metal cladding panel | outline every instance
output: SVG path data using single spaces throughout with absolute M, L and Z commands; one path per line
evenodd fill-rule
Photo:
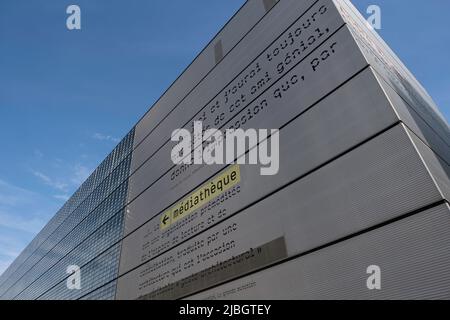
M 378 34 L 376 31 L 368 27 L 366 20 L 349 0 L 333 0 L 337 6 L 346 21 L 358 29 L 359 33 L 364 39 L 368 40 L 372 48 L 373 52 L 377 52 L 377 54 L 388 62 L 390 67 L 401 73 L 402 75 L 425 101 L 432 110 L 433 116 L 437 116 L 439 122 L 445 122 L 445 117 L 440 112 L 434 101 L 428 93 L 398 57 Z
M 169 147 L 171 134 L 175 129 L 186 127 L 191 130 L 191 122 L 200 118 L 204 122 L 214 123 L 215 118 L 223 112 L 228 116 L 227 110 L 231 107 L 235 109 L 242 108 L 285 74 L 302 58 L 317 47 L 320 43 L 344 23 L 336 9 L 329 0 L 321 0 L 305 12 L 313 1 L 290 1 L 280 1 L 270 12 L 240 44 L 177 106 L 176 110 L 172 113 L 134 150 L 133 157 L 132 172 L 138 169 L 145 161 L 154 162 L 164 161 L 167 165 L 171 164 L 170 153 L 165 152 Z M 291 63 L 284 68 L 283 73 L 278 72 L 277 66 L 286 59 L 286 52 L 291 54 Z M 272 54 L 277 47 L 280 53 L 269 61 L 266 54 Z M 167 157 L 161 160 L 161 156 L 155 159 L 151 158 L 155 152 L 161 152 Z M 246 102 L 240 101 L 241 106 L 237 107 L 237 100 L 244 94 Z M 292 40 L 296 41 L 284 50 L 280 50 L 280 46 L 284 47 L 286 39 L 288 46 Z M 296 30 L 300 30 L 297 37 L 288 38 L 289 32 L 294 35 Z M 294 49 L 300 50 L 296 55 L 297 59 L 292 58 Z M 301 41 L 307 46 L 305 51 Z M 213 114 L 211 107 L 216 110 Z M 308 41 L 313 42 L 310 46 Z M 166 146 L 164 150 L 159 149 Z
M 241 80 L 259 68 L 258 77 L 244 85 L 235 93 L 233 98 L 225 98 L 225 94 L 236 87 L 237 79 L 221 90 L 214 99 L 218 105 L 213 102 L 205 105 L 202 101 L 212 98 L 211 90 L 203 88 L 190 95 L 181 109 L 168 119 L 133 152 L 133 163 L 138 170 L 130 177 L 130 201 L 136 197 L 164 173 L 174 167 L 170 158 L 171 150 L 174 145 L 170 140 L 171 133 L 178 128 L 185 127 L 192 132 L 192 121 L 201 117 L 204 127 L 218 128 L 236 123 L 230 119 L 240 119 L 245 113 L 249 107 L 253 107 L 263 101 L 274 87 L 282 85 L 296 74 L 294 70 L 306 65 L 308 61 L 299 62 L 309 55 L 313 56 L 317 47 L 344 24 L 336 10 L 332 10 L 333 6 L 324 6 L 328 1 L 322 0 L 313 6 L 286 31 L 278 37 L 278 41 L 260 54 L 259 58 L 248 67 L 241 71 L 238 79 Z M 281 39 L 289 39 L 288 34 L 295 34 L 295 30 L 306 24 L 314 14 L 316 22 L 306 29 L 302 33 L 295 41 L 295 46 L 289 49 L 291 63 L 278 72 L 279 62 L 285 59 L 285 54 L 280 58 L 273 58 L 269 62 L 266 57 L 268 52 L 272 52 L 280 46 Z M 216 93 L 215 88 L 217 83 L 224 85 L 221 81 L 222 75 L 218 73 L 214 73 L 215 78 L 203 85 L 213 88 L 212 92 Z M 296 49 L 302 47 L 301 43 L 307 43 L 308 39 L 315 42 L 307 47 L 294 57 L 291 53 Z M 320 8 L 332 8 L 319 15 Z M 228 68 L 228 72 L 238 73 L 238 69 Z M 319 22 L 324 24 L 318 30 Z M 214 112 L 209 111 L 214 104 Z M 258 124 L 252 124 L 256 129 Z M 312 82 L 308 78 L 304 81 Z M 241 98 L 245 95 L 245 100 Z
M 266 13 L 262 0 L 252 0 L 247 2 L 202 52 L 180 76 L 139 122 L 136 127 L 134 146 L 137 146 L 145 137 L 149 133 L 156 127 L 158 123 L 164 119 L 169 113 L 195 86 L 216 64 L 214 52 L 214 48 L 216 41 L 221 40 L 224 55 L 230 51 L 245 35 Z M 312 2 L 308 0 L 304 3 Z
M 432 149 L 437 154 L 448 163 L 450 163 L 450 147 L 436 132 L 434 128 L 424 121 L 422 117 L 403 99 L 394 91 L 379 74 L 375 72 L 375 76 L 376 76 L 385 93 L 399 117 L 408 127 L 412 131 Z
M 292 180 L 327 162 L 343 152 L 353 147 L 397 122 L 398 120 L 379 86 L 371 70 L 368 68 L 306 112 L 281 129 L 280 151 L 281 159 L 280 167 L 281 173 L 267 181 L 263 178 L 256 178 L 254 182 L 248 182 L 245 196 L 233 206 L 234 211 L 242 208 L 261 197 L 268 194 Z M 175 240 L 177 234 L 186 232 L 195 225 L 194 221 L 188 224 L 174 232 L 170 231 L 171 236 L 163 235 L 159 227 L 162 215 L 158 215 L 124 239 L 121 259 L 120 274 L 124 273 L 177 244 Z M 230 207 L 228 207 L 228 215 L 233 214 Z M 266 182 L 263 186 L 258 188 L 261 182 Z M 203 231 L 199 228 L 196 233 Z M 219 207 L 215 211 L 223 209 Z M 203 173 L 199 171 L 194 174 Z
M 137 126 L 137 135 L 135 146 L 142 142 L 149 133 L 158 128 L 160 122 L 168 116 L 174 117 L 172 110 L 178 112 L 186 108 L 202 107 L 200 105 L 190 105 L 183 101 L 193 93 L 197 94 L 205 89 L 212 90 L 211 79 L 218 80 L 216 92 L 211 92 L 211 96 L 204 98 L 211 99 L 227 82 L 232 80 L 236 73 L 244 68 L 272 40 L 271 35 L 275 36 L 283 29 L 277 29 L 283 26 L 287 27 L 290 23 L 290 19 L 295 18 L 316 1 L 312 0 L 300 1 L 293 0 L 279 1 L 266 15 L 263 0 L 253 0 L 246 3 L 235 17 L 203 51 L 192 64 L 156 104 Z M 216 53 L 218 41 L 222 47 L 224 58 L 216 65 Z M 272 21 L 277 18 L 277 24 L 266 25 L 267 16 Z M 255 25 L 259 32 L 252 29 Z M 264 26 L 262 34 L 261 26 Z M 199 104 L 202 100 L 195 102 Z
M 284 92 L 283 98 L 276 98 L 276 88 L 272 88 L 250 106 L 250 111 L 261 105 L 261 100 L 266 100 L 268 104 L 263 107 L 259 107 L 259 111 L 240 128 L 278 128 L 303 111 L 350 78 L 366 66 L 365 61 L 358 50 L 347 28 L 343 27 L 287 75 L 287 79 L 291 79 L 296 75 L 297 83 L 291 86 L 297 88 Z M 186 172 L 174 179 L 174 172 L 169 172 L 160 179 L 134 200 L 130 204 L 127 208 L 125 234 L 128 234 L 169 206 L 182 195 L 188 192 L 197 186 L 224 166 L 213 165 L 211 166 L 190 166 L 188 172 L 193 173 L 195 169 L 200 171 L 190 176 Z M 324 52 L 331 53 L 330 47 L 333 47 L 333 53 L 314 70 L 313 65 L 321 56 Z M 283 112 L 279 112 L 279 105 L 283 105 Z M 224 127 L 228 128 L 234 125 L 233 122 Z M 249 114 L 246 108 L 244 115 Z M 281 82 L 277 87 L 281 87 Z
M 189 297 L 189 299 L 450 299 L 450 274 L 448 270 L 450 259 L 450 208 L 446 203 L 350 239 L 302 256 L 290 261 L 236 280 Z M 368 277 L 367 268 L 372 265 L 380 266 L 381 272 L 381 290 L 369 290 L 366 284 Z
M 221 223 L 119 278 L 117 299 L 154 298 L 178 298 L 225 280 L 233 278 L 287 257 L 309 250 L 375 225 L 385 222 L 442 199 L 410 139 L 403 125 L 397 125 L 354 150 L 308 175 Z M 263 185 L 256 169 L 251 172 L 252 166 L 242 166 L 240 187 L 241 191 L 233 203 L 224 203 L 221 211 L 215 215 L 208 213 L 207 219 L 235 211 L 227 209 L 245 196 L 247 200 L 246 184 L 252 184 L 251 191 Z M 256 256 L 236 262 L 232 258 L 250 253 Z M 234 265 L 227 269 L 224 264 Z
M 366 58 L 370 64 L 377 72 L 417 113 L 445 142 L 449 148 L 450 144 L 450 128 L 445 118 L 441 115 L 433 101 L 422 87 L 392 52 L 388 50 L 386 45 L 374 32 L 369 29 L 361 16 L 347 0 L 336 0 L 337 6 Z
M 409 131 L 409 134 L 431 175 L 442 194 L 445 199 L 450 202 L 450 167 L 448 163 L 435 153 L 417 136 L 413 132 Z

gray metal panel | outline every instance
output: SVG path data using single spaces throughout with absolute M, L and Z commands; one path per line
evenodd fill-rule
M 216 64 L 220 62 L 223 58 L 224 57 L 222 41 L 220 40 L 218 40 L 215 44 L 214 48 L 215 54 L 215 62 Z
M 281 162 L 280 166 L 281 172 L 256 192 L 253 196 L 247 195 L 235 209 L 241 208 L 262 196 L 280 187 L 289 181 L 304 174 L 379 132 L 398 121 L 396 117 L 370 69 L 367 69 L 281 130 L 280 151 Z M 174 239 L 177 233 L 184 232 L 190 228 L 190 224 L 169 237 L 161 240 L 159 227 L 160 217 L 157 217 L 125 238 L 122 251 L 120 273 L 124 273 L 167 248 L 164 243 L 168 241 L 173 245 L 178 244 Z M 249 183 L 248 194 L 256 186 L 267 179 L 257 178 L 253 183 Z M 148 242 L 152 243 L 151 247 L 147 247 Z M 155 230 L 151 235 L 148 230 Z M 228 207 L 228 214 L 232 213 Z
M 273 89 L 269 89 L 270 86 L 280 86 L 286 81 L 291 79 L 294 75 L 306 77 L 302 86 L 308 87 L 298 91 L 296 99 L 310 100 L 316 96 L 311 94 L 311 97 L 303 98 L 310 90 L 314 92 L 314 89 L 308 89 L 313 86 L 311 77 L 303 71 L 300 75 L 296 70 L 310 68 L 308 65 L 310 61 L 306 60 L 294 69 L 295 63 L 299 63 L 321 43 L 343 24 L 337 12 L 329 11 L 323 18 L 324 26 L 320 28 L 324 30 L 328 28 L 328 32 L 323 31 L 323 35 L 319 38 L 316 31 L 311 27 L 297 40 L 297 44 L 308 39 L 312 36 L 316 36 L 316 43 L 304 51 L 296 60 L 291 57 L 292 63 L 280 74 L 275 74 L 279 60 L 274 59 L 269 63 L 263 63 L 265 55 L 252 64 L 249 70 L 253 69 L 256 64 L 260 65 L 262 74 L 269 72 L 271 78 L 257 94 L 252 95 L 251 90 L 254 84 L 250 82 L 239 90 L 238 96 L 245 93 L 247 101 L 233 112 L 229 111 L 230 105 L 219 99 L 221 107 L 217 109 L 213 115 L 204 116 L 202 120 L 204 127 L 221 128 L 232 118 L 239 119 L 246 111 L 247 107 L 252 108 L 260 103 L 260 101 L 267 100 Z M 171 149 L 175 144 L 167 140 L 163 147 L 130 177 L 130 201 L 131 201 L 168 170 L 175 167 L 170 159 Z M 168 139 L 172 131 L 178 128 L 173 121 L 177 121 L 181 127 L 186 121 L 194 116 L 194 111 L 186 109 L 185 113 L 177 113 L 173 120 L 168 118 L 159 128 L 166 128 L 167 132 L 161 136 L 150 135 L 144 142 L 133 154 L 133 162 L 137 165 L 144 161 L 157 147 L 157 140 Z M 285 38 L 291 31 L 292 33 L 323 6 L 324 0 L 311 8 L 305 16 L 284 33 Z M 244 127 L 265 127 L 253 121 L 249 121 Z M 347 64 L 352 63 L 357 65 L 362 59 L 355 56 L 355 62 L 348 60 Z M 290 114 L 287 109 L 282 116 L 290 121 Z M 215 122 L 216 117 L 222 114 L 223 116 L 220 122 Z M 277 128 L 277 124 L 272 124 L 271 128 Z M 320 79 L 321 82 L 327 82 L 327 79 Z M 275 104 L 278 99 L 271 98 Z M 268 51 L 273 51 L 274 44 Z M 317 23 L 322 20 L 316 17 Z M 333 57 L 336 61 L 339 57 Z M 295 70 L 289 73 L 289 69 Z M 263 94 L 263 90 L 269 91 Z M 243 73 L 248 74 L 250 70 Z M 344 56 L 347 60 L 350 57 Z M 228 87 L 233 87 L 234 83 Z M 360 53 L 355 51 L 356 55 Z M 316 99 L 321 98 L 319 95 Z M 190 124 L 187 128 L 191 128 Z
M 263 3 L 266 11 L 267 11 L 271 10 L 278 0 L 263 0 Z
M 214 40 L 222 39 L 224 52 L 225 55 L 258 21 L 266 13 L 262 1 L 247 1 L 238 13 L 228 23 L 205 49 L 201 53 L 153 106 L 149 111 L 139 122 L 136 127 L 134 146 L 140 143 L 143 139 L 175 106 L 215 65 L 214 54 Z
M 379 74 L 375 72 L 375 75 L 379 81 L 380 84 L 384 90 L 393 107 L 397 113 L 400 119 L 434 151 L 448 163 L 450 163 L 450 148 L 446 143 L 436 132 L 434 128 L 424 121 L 416 111 L 403 99 L 393 90 Z
M 365 61 L 356 48 L 356 45 L 347 28 L 344 27 L 328 40 L 309 57 L 288 75 L 288 80 L 295 74 L 300 80 L 303 75 L 306 81 L 299 81 L 296 90 L 287 91 L 282 99 L 274 98 L 273 91 L 269 91 L 263 95 L 269 104 L 243 126 L 245 128 L 278 128 L 300 113 L 355 74 L 358 71 L 365 67 Z M 176 179 L 171 179 L 171 172 L 166 174 L 129 205 L 126 217 L 125 234 L 129 233 L 166 208 L 182 195 L 187 193 L 216 172 L 222 167 L 217 165 L 201 167 L 192 165 L 184 174 Z M 333 45 L 334 54 L 314 71 L 311 64 L 319 56 Z M 278 106 L 283 105 L 283 112 L 279 112 Z M 263 97 L 251 106 L 259 104 Z M 166 159 L 170 156 L 166 154 Z
M 363 53 L 371 65 L 386 81 L 424 120 L 445 142 L 450 147 L 450 128 L 446 120 L 440 113 L 432 100 L 416 80 L 398 60 L 392 52 L 388 51 L 387 47 L 374 32 L 369 29 L 365 23 L 361 21 L 361 15 L 352 10 L 352 6 L 345 0 L 335 0 L 341 12 Z
M 274 194 L 226 221 L 171 250 L 119 278 L 117 295 L 118 299 L 133 299 L 152 292 L 172 283 L 245 252 L 250 248 L 255 248 L 283 236 L 286 242 L 288 255 L 291 256 L 309 250 L 438 201 L 442 199 L 403 126 L 398 125 L 388 131 Z M 241 175 L 241 193 L 231 202 L 223 202 L 221 209 L 234 213 L 233 205 L 244 198 L 249 199 L 249 192 L 263 187 L 263 179 L 253 166 L 242 166 Z M 194 258 L 207 253 L 217 245 L 232 243 L 232 247 L 208 258 L 197 262 Z M 217 214 L 210 214 L 188 222 L 191 227 Z M 222 232 L 235 224 L 236 230 L 228 234 Z M 190 267 L 172 273 L 178 265 Z M 205 246 L 215 235 L 219 236 L 209 246 Z M 204 240 L 205 247 L 196 248 Z M 195 261 L 190 265 L 191 258 Z M 184 257 L 184 252 L 190 253 Z
M 431 108 L 433 113 L 443 122 L 445 123 L 445 117 L 440 112 L 434 101 L 425 89 L 391 49 L 375 30 L 368 28 L 366 20 L 349 0 L 333 0 L 337 5 L 342 13 L 342 8 L 346 14 L 347 12 L 347 17 L 351 17 L 351 21 L 357 24 L 364 34 L 364 36 L 372 45 L 372 49 L 377 51 L 377 53 L 391 63 L 396 70 L 401 73 L 403 77 L 407 79 L 407 80 L 422 97 Z
M 412 132 L 408 130 L 408 132 L 417 149 L 423 160 L 426 166 L 443 196 L 446 200 L 450 202 L 450 166 L 440 157 L 435 153 L 426 145 Z
M 190 297 L 189 299 L 450 299 L 450 275 L 448 268 L 450 261 L 450 210 L 449 205 L 441 205 L 359 236 L 254 274 L 231 282 Z M 366 283 L 369 276 L 366 272 L 369 265 L 378 265 L 381 269 L 381 290 L 368 290 Z
M 279 2 L 239 45 L 226 56 L 221 62 L 178 106 L 175 111 L 168 116 L 133 152 L 132 173 L 162 146 L 170 141 L 170 137 L 173 131 L 186 125 L 203 107 L 208 114 L 211 106 L 215 104 L 215 100 L 223 100 L 223 90 L 233 88 L 236 83 L 254 70 L 259 62 L 262 69 L 276 70 L 276 65 L 283 58 L 273 59 L 273 63 L 265 63 L 265 55 L 253 62 L 254 58 L 266 51 L 264 49 L 298 18 L 314 1 L 310 0 L 306 1 L 289 0 Z M 329 11 L 324 15 L 317 17 L 318 21 L 314 23 L 314 27 L 319 27 L 319 21 L 325 25 L 330 24 L 330 29 L 334 30 L 344 22 L 330 1 L 320 0 L 320 6 L 315 5 L 315 11 L 326 2 Z M 246 84 L 245 93 L 250 90 L 251 86 L 256 85 L 256 80 L 251 80 Z M 309 28 L 306 33 L 314 33 L 314 28 Z M 221 39 L 224 47 L 226 39 Z M 239 73 L 242 77 L 235 79 Z M 305 41 L 309 38 L 301 36 Z M 317 42 L 311 49 L 318 46 Z M 263 2 L 257 1 L 261 6 Z M 306 17 L 301 22 L 306 22 Z M 272 21 L 277 21 L 276 25 Z M 272 47 L 280 44 L 276 43 Z
M 436 133 L 444 142 L 449 149 L 450 145 L 450 129 L 446 121 L 438 117 L 436 113 L 426 103 L 422 96 L 418 95 L 416 91 L 412 88 L 408 82 L 397 73 L 388 73 L 386 68 L 380 64 L 380 60 L 376 57 L 370 55 L 366 50 L 369 47 L 361 45 L 362 51 L 366 53 L 367 60 L 371 65 L 389 84 L 407 103 L 418 115 L 427 125 L 433 129 Z
M 191 274 L 189 277 L 173 282 L 169 285 L 140 297 L 139 300 L 164 300 L 184 297 L 190 294 L 195 293 L 227 280 L 246 274 L 250 271 L 256 270 L 282 260 L 287 257 L 286 245 L 284 237 L 279 237 L 257 247 L 253 247 L 226 260 L 217 263 L 196 273 Z M 217 249 L 225 251 L 231 248 L 235 245 L 235 240 L 230 241 L 219 245 L 209 251 L 208 256 L 215 255 Z M 206 257 L 195 258 L 191 257 L 187 264 L 180 264 L 184 269 L 189 264 L 191 265 L 207 259 Z M 230 224 L 224 228 L 237 228 L 232 231 L 234 231 L 238 228 L 237 224 Z M 215 234 L 209 235 L 220 236 L 222 233 L 222 229 Z M 200 241 L 206 244 L 208 240 L 206 237 Z M 203 256 L 204 252 L 199 254 Z M 208 246 L 215 247 L 210 244 Z

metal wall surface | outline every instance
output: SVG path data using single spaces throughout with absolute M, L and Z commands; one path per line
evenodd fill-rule
M 390 101 L 395 111 L 403 122 L 426 144 L 448 164 L 450 161 L 450 148 L 444 140 L 436 132 L 433 126 L 427 123 L 404 99 L 375 71 L 375 74 L 386 95 Z
M 230 279 L 274 261 L 263 261 L 259 264 L 251 264 L 249 259 L 243 260 L 244 265 L 235 272 L 233 267 L 225 271 L 221 264 L 228 260 L 281 238 L 285 241 L 287 257 L 328 243 L 351 234 L 397 217 L 442 199 L 403 125 L 397 125 L 361 146 L 246 209 L 235 216 L 211 228 L 207 227 L 204 232 L 119 278 L 117 295 L 118 299 L 132 299 L 147 295 L 151 298 L 178 298 L 206 286 L 214 285 L 217 280 Z M 241 169 L 241 190 L 238 198 L 220 208 L 226 213 L 235 211 L 229 209 L 235 202 L 252 197 L 245 193 L 246 184 L 251 184 L 248 193 L 262 185 L 257 170 L 252 170 L 249 165 Z M 219 216 L 220 212 L 215 214 L 209 213 L 205 220 L 211 216 Z M 288 157 L 293 164 L 297 163 L 295 157 Z M 208 278 L 201 272 L 207 270 Z M 265 254 L 274 254 L 261 250 Z M 280 250 L 279 245 L 273 250 Z M 239 262 L 231 262 L 235 266 Z M 274 255 L 278 259 L 284 258 Z
M 170 136 L 175 129 L 185 127 L 190 129 L 194 120 L 200 119 L 204 122 L 204 126 L 219 128 L 256 99 L 263 100 L 260 96 L 276 83 L 286 80 L 288 72 L 313 51 L 336 30 L 343 25 L 343 20 L 328 0 L 321 0 L 305 12 L 300 11 L 309 6 L 308 2 L 298 1 L 283 1 L 276 5 L 254 30 L 231 52 L 195 90 L 188 95 L 172 114 L 165 119 L 133 152 L 132 176 L 130 186 L 130 201 L 138 195 L 150 184 L 173 166 L 170 156 L 173 144 L 170 140 Z M 301 32 L 292 45 L 282 53 L 268 61 L 267 55 L 280 47 L 280 43 L 288 39 L 289 33 L 294 34 L 297 29 Z M 291 63 L 280 73 L 276 67 L 285 59 L 288 50 L 291 55 Z M 237 92 L 226 99 L 224 95 L 236 88 Z M 223 116 L 219 124 L 215 121 L 222 112 Z M 308 43 L 308 38 L 313 44 L 304 46 L 301 41 Z M 274 20 L 281 19 L 282 23 L 273 25 Z M 292 53 L 295 49 L 302 50 L 297 52 L 294 59 Z M 234 112 L 227 111 L 233 106 Z M 213 114 L 211 107 L 216 108 Z M 315 21 L 310 23 L 313 16 Z M 245 95 L 245 101 L 241 98 Z
M 392 125 L 398 121 L 380 87 L 376 85 L 376 79 L 369 68 L 364 71 L 322 100 L 306 112 L 281 129 L 280 152 L 280 171 L 278 175 L 269 178 L 258 176 L 258 167 L 250 168 L 242 167 L 241 172 L 244 176 L 249 169 L 255 177 L 246 181 L 244 186 L 240 186 L 240 199 L 235 199 L 233 205 L 227 205 L 227 210 L 229 215 L 246 206 L 297 178 L 302 176 Z M 194 219 L 181 228 L 172 228 L 163 233 L 160 229 L 160 223 L 163 213 L 155 217 L 124 239 L 123 245 L 120 274 L 124 273 L 137 266 L 141 263 L 168 249 L 168 242 L 175 246 L 174 238 L 179 234 L 187 231 L 198 223 Z M 194 173 L 199 176 L 204 171 L 210 175 L 210 168 L 204 167 Z M 220 205 L 212 213 L 216 214 L 223 209 Z M 203 231 L 199 228 L 198 232 Z
M 429 95 L 377 34 L 367 28 L 362 17 L 347 0 L 249 0 L 171 86 L 13 264 L 0 278 L 0 299 L 171 299 L 184 298 L 209 299 L 311 299 L 450 298 L 450 279 L 447 272 L 450 262 L 449 209 L 450 191 L 450 129 Z M 204 128 L 280 129 L 279 172 L 273 176 L 262 176 L 259 165 L 199 165 L 175 166 L 171 159 L 171 133 L 180 127 L 192 131 L 195 120 L 202 120 Z M 228 178 L 227 186 L 197 206 L 175 217 L 173 208 L 188 202 L 203 189 Z M 79 264 L 83 275 L 82 290 L 67 290 L 65 268 L 70 264 Z M 374 264 L 382 267 L 383 291 L 368 290 L 366 268 Z M 259 145 L 247 145 L 245 152 L 253 152 Z
M 245 2 L 245 4 L 201 53 L 180 76 L 149 111 L 139 122 L 136 127 L 135 147 L 157 126 L 198 83 L 216 66 L 215 53 L 214 47 L 218 41 L 221 41 L 224 56 L 231 51 L 261 18 L 267 13 L 263 0 L 253 0 Z M 301 6 L 307 6 L 312 0 L 301 1 Z M 291 3 L 300 1 L 289 0 Z
M 294 2 L 285 0 L 277 4 L 178 106 L 134 150 L 130 187 L 116 299 L 171 299 L 180 298 L 294 256 L 399 218 L 431 205 L 442 203 L 449 199 L 449 176 L 447 138 L 448 125 L 441 120 L 430 97 L 399 60 L 376 35 L 367 30 L 352 6 L 345 1 Z M 206 128 L 280 128 L 280 172 L 272 177 L 261 177 L 258 166 L 191 165 L 182 167 L 172 165 L 170 157 L 172 146 L 169 136 L 176 128 L 186 128 L 192 132 L 194 120 L 201 120 Z M 228 170 L 235 170 L 239 177 L 237 183 L 203 206 L 172 222 L 167 213 L 175 204 L 186 201 L 204 186 L 220 178 Z
M 274 98 L 275 87 L 271 89 L 251 105 L 250 109 L 261 106 L 263 100 L 267 102 L 259 113 L 241 127 L 246 128 L 250 127 L 259 128 L 278 128 L 287 122 L 350 78 L 366 66 L 364 60 L 355 46 L 349 32 L 344 26 L 294 69 L 284 80 L 291 79 L 295 76 L 298 80 L 296 87 L 286 93 L 282 99 Z M 202 177 L 198 174 L 189 176 L 187 172 L 173 180 L 173 172 L 169 171 L 158 180 L 150 185 L 142 194 L 131 202 L 127 208 L 125 234 L 128 234 L 173 203 L 177 199 L 200 184 L 207 176 Z M 315 72 L 310 64 L 324 52 L 327 52 L 332 45 L 334 52 Z M 169 149 L 166 154 L 166 160 L 156 163 L 162 166 L 171 162 Z M 205 170 L 210 172 L 210 176 L 217 171 L 217 166 L 209 166 Z M 189 169 L 190 173 L 199 167 L 192 166 Z M 283 112 L 278 111 L 279 105 L 283 105 Z M 306 81 L 301 81 L 303 76 Z M 233 124 L 227 124 L 227 128 Z
M 448 271 L 450 260 L 450 207 L 446 204 L 435 207 L 412 216 L 376 229 L 364 234 L 299 257 L 293 260 L 233 281 L 190 297 L 188 299 L 450 299 L 450 277 Z M 368 290 L 366 283 L 368 277 L 367 266 L 378 265 L 381 269 L 381 290 Z
M 436 106 L 425 90 L 392 52 L 380 37 L 374 31 L 367 28 L 364 18 L 358 12 L 350 2 L 346 0 L 335 0 L 337 6 L 366 58 L 370 64 L 385 81 L 390 86 L 396 91 L 417 114 L 421 118 L 424 120 L 443 141 L 448 149 L 450 146 L 450 128 L 445 118 L 441 115 Z
M 441 113 L 431 97 L 425 89 L 391 49 L 375 30 L 368 28 L 365 18 L 363 17 L 351 2 L 350 0 L 333 0 L 345 20 L 352 26 L 355 33 L 363 37 L 355 40 L 359 41 L 362 40 L 362 42 L 367 41 L 374 55 L 380 57 L 383 62 L 388 62 L 388 69 L 394 70 L 402 75 L 417 92 L 426 102 L 432 110 L 432 116 L 440 119 L 437 121 L 448 127 L 446 123 L 445 118 Z

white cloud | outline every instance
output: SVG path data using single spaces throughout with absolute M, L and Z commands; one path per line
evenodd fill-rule
M 39 231 L 52 214 L 54 214 L 57 208 L 57 204 L 43 196 L 32 191 L 12 185 L 0 179 L 0 193 L 2 196 L 0 199 L 0 227 L 31 233 L 33 234 Z
M 58 200 L 61 200 L 65 202 L 70 199 L 70 195 L 66 194 L 59 194 L 57 195 L 53 195 L 54 198 Z
M 0 274 L 4 272 L 10 264 L 43 227 L 50 218 L 56 213 L 60 206 L 70 198 L 70 194 L 89 177 L 92 171 L 90 167 L 80 162 L 76 163 L 68 163 L 60 159 L 56 159 L 55 162 L 58 166 L 53 166 L 51 175 L 47 174 L 45 170 L 35 170 L 31 168 L 28 169 L 41 183 L 54 189 L 54 192 L 50 192 L 45 195 L 16 186 L 0 179 Z M 39 157 L 39 152 L 36 152 L 34 156 Z
M 53 197 L 62 200 L 68 200 L 67 194 L 74 188 L 79 186 L 89 177 L 93 170 L 85 165 L 77 164 L 72 166 L 68 166 L 65 171 L 69 171 L 65 173 L 59 173 L 62 177 L 58 178 L 54 178 L 40 171 L 35 170 L 31 170 L 32 174 L 40 180 L 46 185 L 51 187 L 58 191 L 63 192 L 63 195 L 59 194 Z
M 110 141 L 116 143 L 120 142 L 120 139 L 117 138 L 112 136 L 99 133 L 95 133 L 92 137 L 97 140 L 102 141 Z
M 55 214 L 58 208 L 58 203 L 49 198 L 37 193 L 11 184 L 0 179 L 0 273 L 2 273 L 32 239 L 43 227 L 53 214 Z
M 0 211 L 0 226 L 7 228 L 30 233 L 34 234 L 40 231 L 45 224 L 47 219 L 38 216 L 30 217 L 25 217 L 21 215 L 14 215 L 10 213 Z
M 47 185 L 55 189 L 66 192 L 68 189 L 68 184 L 55 180 L 51 178 L 47 175 L 39 171 L 36 171 L 32 170 L 32 173 L 43 182 Z
M 29 240 L 26 238 L 19 237 L 2 234 L 0 234 L 0 273 L 1 275 L 20 253 L 26 245 Z
M 84 165 L 78 164 L 73 167 L 72 172 L 71 181 L 74 185 L 78 186 L 82 184 L 90 175 L 92 172 L 92 170 Z
M 11 206 L 16 204 L 19 200 L 17 196 L 18 195 L 10 194 L 0 194 L 0 205 L 7 205 Z

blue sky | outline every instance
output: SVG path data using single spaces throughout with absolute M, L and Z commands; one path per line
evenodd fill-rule
M 0 0 L 0 130 L 2 153 L 0 160 L 0 274 L 117 143 L 244 2 L 243 0 L 128 0 Z M 382 10 L 382 36 L 412 71 L 429 92 L 448 119 L 450 118 L 450 47 L 448 14 L 450 7 L 449 0 L 412 1 L 408 0 L 354 0 L 363 13 L 369 4 L 379 4 Z M 70 3 L 80 5 L 82 12 L 82 31 L 67 31 L 65 23 L 67 17 L 65 10 Z

